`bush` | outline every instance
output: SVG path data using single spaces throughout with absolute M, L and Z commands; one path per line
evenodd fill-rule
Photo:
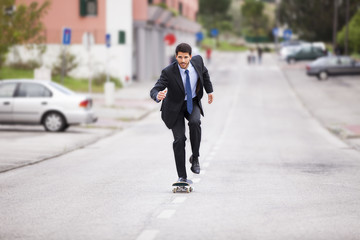
M 105 84 L 106 80 L 106 73 L 98 73 L 93 79 L 93 83 L 97 86 L 103 86 Z M 111 76 L 109 77 L 110 82 L 113 82 L 117 88 L 123 88 L 122 83 L 120 79 Z
M 66 65 L 64 71 L 64 76 L 68 76 L 68 74 L 71 70 L 75 69 L 78 65 L 78 64 L 76 61 L 76 56 L 72 54 L 69 52 L 67 52 L 65 56 L 66 60 Z M 58 57 L 58 59 L 52 68 L 52 74 L 53 76 L 57 75 L 61 75 L 62 71 L 62 67 L 63 55 L 61 52 Z
M 35 60 L 30 60 L 26 62 L 21 61 L 17 62 L 13 62 L 7 65 L 11 68 L 25 70 L 33 70 L 40 67 L 41 64 Z
M 360 23 L 360 9 L 359 9 L 349 22 L 348 44 L 349 52 L 359 53 L 360 51 L 360 27 L 359 29 Z M 345 44 L 345 42 L 346 26 L 344 26 L 342 30 L 337 34 L 337 42 L 340 46 L 344 48 Z

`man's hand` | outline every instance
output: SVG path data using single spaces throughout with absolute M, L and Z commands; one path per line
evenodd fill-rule
M 167 93 L 167 89 L 163 90 L 165 91 L 160 91 L 157 96 L 157 98 L 160 102 L 161 101 L 165 98 Z
M 213 94 L 211 93 L 209 94 L 208 95 L 208 102 L 210 105 L 213 101 Z

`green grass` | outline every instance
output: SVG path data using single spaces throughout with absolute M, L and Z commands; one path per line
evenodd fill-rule
M 63 78 L 65 79 L 64 80 L 63 84 L 62 84 L 61 79 L 62 78 L 58 75 L 52 78 L 53 81 L 61 84 L 70 89 L 77 92 L 88 92 L 88 79 L 81 79 L 73 78 L 68 76 Z M 32 70 L 28 70 L 16 69 L 4 66 L 0 70 L 0 80 L 3 79 L 29 78 L 32 79 L 34 76 L 34 71 Z M 95 84 L 93 80 L 92 85 L 92 92 L 103 92 L 103 84 Z
M 0 69 L 0 79 L 5 79 L 22 78 L 33 78 L 34 74 L 33 75 L 33 71 L 29 70 L 15 69 L 9 67 L 5 67 L 5 66 L 1 68 Z
M 354 53 L 350 56 L 352 57 L 358 61 L 360 60 L 360 53 Z
M 216 49 L 220 51 L 234 51 L 232 52 L 241 51 L 246 51 L 248 48 L 246 46 L 236 45 L 229 43 L 225 41 L 220 41 L 219 45 Z M 205 46 L 214 47 L 215 43 L 215 39 L 209 38 L 207 38 L 203 40 L 202 45 Z

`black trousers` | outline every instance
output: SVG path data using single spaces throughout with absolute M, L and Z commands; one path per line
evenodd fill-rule
M 192 154 L 195 157 L 199 157 L 199 151 L 201 139 L 201 129 L 200 112 L 200 108 L 198 102 L 194 97 L 193 102 L 193 110 L 190 115 L 187 111 L 187 105 L 185 101 L 172 130 L 174 138 L 173 147 L 178 177 L 187 178 L 186 169 L 186 165 L 185 144 L 186 140 L 185 131 L 185 119 L 188 119 L 189 132 Z

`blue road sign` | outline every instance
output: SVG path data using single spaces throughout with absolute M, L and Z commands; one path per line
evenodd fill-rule
M 210 33 L 212 37 L 216 37 L 220 34 L 219 33 L 218 29 L 214 28 L 215 29 L 211 29 Z
M 196 41 L 199 42 L 203 40 L 204 38 L 204 34 L 201 32 L 197 32 L 196 35 Z
M 111 35 L 110 34 L 106 34 L 105 41 L 106 39 L 106 47 L 108 47 L 108 49 L 111 45 Z
M 275 27 L 272 29 L 272 33 L 274 36 L 278 36 L 278 33 L 279 31 L 277 27 Z
M 64 27 L 63 32 L 62 44 L 67 45 L 69 45 L 71 42 L 71 28 L 65 28 Z
M 292 30 L 291 29 L 287 29 L 285 30 L 284 30 L 283 34 L 283 38 L 286 40 L 290 40 L 292 35 Z

